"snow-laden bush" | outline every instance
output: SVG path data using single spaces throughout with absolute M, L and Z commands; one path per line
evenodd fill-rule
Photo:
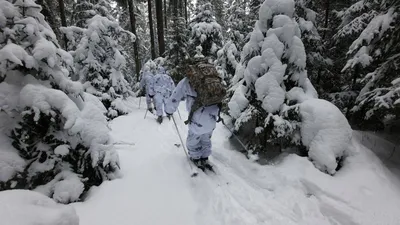
M 0 32 L 0 96 L 12 98 L 0 101 L 0 118 L 8 122 L 2 122 L 0 138 L 5 136 L 10 136 L 13 149 L 7 143 L 1 147 L 11 148 L 1 152 L 17 152 L 20 158 L 15 157 L 15 171 L 10 170 L 0 181 L 0 189 L 35 189 L 63 203 L 78 201 L 84 192 L 94 185 L 99 185 L 102 181 L 113 178 L 118 174 L 119 168 L 118 156 L 112 146 L 106 119 L 102 110 L 89 94 L 84 93 L 81 83 L 70 81 L 69 72 L 73 65 L 73 59 L 71 55 L 60 48 L 53 32 L 40 12 L 41 7 L 31 0 L 6 1 L 0 0 Z M 20 163 L 21 157 L 26 163 Z
M 119 104 L 114 101 L 120 101 L 117 99 L 129 97 L 130 93 L 130 87 L 122 72 L 126 65 L 126 61 L 122 51 L 122 47 L 119 42 L 122 36 L 134 38 L 133 34 L 122 29 L 118 23 L 110 20 L 108 18 L 96 15 L 92 18 L 87 20 L 88 28 L 76 28 L 78 27 L 64 28 L 63 31 L 70 37 L 74 37 L 74 33 L 81 35 L 81 39 L 75 51 L 71 52 L 74 58 L 76 70 L 79 74 L 79 79 L 84 85 L 84 89 L 88 92 L 96 96 L 101 100 L 108 111 L 106 116 L 113 118 L 128 113 L 122 108 L 118 108 Z
M 295 4 L 293 0 L 266 0 L 260 8 L 259 16 L 249 40 L 245 45 L 241 54 L 241 59 L 236 68 L 236 73 L 232 80 L 232 87 L 233 95 L 228 103 L 229 113 L 235 121 L 234 126 L 239 133 L 243 132 L 252 139 L 248 140 L 253 150 L 262 151 L 268 146 L 278 146 L 282 148 L 296 146 L 307 149 L 310 157 L 318 168 L 333 174 L 337 164 L 336 160 L 342 157 L 351 137 L 351 130 L 346 119 L 336 107 L 330 103 L 318 99 L 317 93 L 307 76 L 306 63 L 307 56 L 301 37 L 301 32 L 299 25 L 294 17 L 295 9 Z M 319 127 L 313 123 L 313 118 L 324 123 Z M 332 115 L 327 114 L 319 108 L 329 108 Z M 329 147 L 323 147 L 320 140 L 327 140 Z M 339 123 L 343 126 L 335 126 Z M 254 134 L 249 133 L 252 129 Z M 315 117 L 310 118 L 310 114 Z
M 79 219 L 73 207 L 58 204 L 53 200 L 39 193 L 25 190 L 11 190 L 0 192 L 0 217 L 3 225 L 79 225 Z

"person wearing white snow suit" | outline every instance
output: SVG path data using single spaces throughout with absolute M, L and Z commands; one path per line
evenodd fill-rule
M 142 78 L 139 85 L 140 89 L 141 89 L 145 88 L 145 92 L 147 108 L 151 113 L 153 113 L 152 102 L 152 100 L 155 94 L 154 91 L 154 76 L 151 72 L 147 71 L 143 72 Z
M 180 81 L 171 96 L 166 105 L 165 111 L 167 115 L 171 115 L 176 111 L 180 101 L 186 100 L 186 108 L 189 113 L 190 111 L 188 121 L 184 122 L 189 126 L 186 144 L 190 159 L 195 165 L 203 170 L 208 168 L 212 170 L 212 166 L 209 164 L 208 159 L 212 151 L 212 145 L 211 138 L 217 122 L 220 120 L 219 114 L 220 112 L 221 102 L 226 93 L 225 89 L 222 85 L 214 66 L 206 62 L 204 65 L 203 70 L 197 66 L 206 60 L 200 62 L 196 61 L 188 62 L 194 64 L 197 62 L 196 66 L 190 66 L 186 71 L 186 77 Z M 196 77 L 201 79 L 196 81 Z M 203 76 L 205 78 L 199 78 Z
M 163 120 L 163 115 L 166 102 L 171 95 L 171 94 L 175 87 L 175 85 L 171 77 L 166 73 L 164 68 L 163 67 L 159 67 L 157 75 L 155 75 L 154 80 L 154 91 L 155 95 L 154 96 L 156 112 L 157 118 L 158 116 L 157 121 L 161 124 Z

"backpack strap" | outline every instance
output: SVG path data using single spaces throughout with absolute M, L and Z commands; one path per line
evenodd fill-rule
M 194 102 L 189 113 L 188 119 L 184 122 L 186 125 L 192 122 L 192 118 L 195 111 L 197 111 L 200 107 L 201 109 L 201 103 L 198 102 L 197 97 L 194 101 Z
M 194 110 L 194 107 L 196 102 L 195 100 L 195 103 L 194 103 L 190 112 L 187 120 L 183 122 L 186 124 L 184 125 L 186 125 L 192 122 L 192 120 L 191 122 L 194 112 L 200 108 L 201 107 L 196 107 Z M 222 103 L 219 103 L 217 104 L 218 108 L 218 119 L 215 121 L 218 123 L 222 121 L 221 115 L 222 107 Z

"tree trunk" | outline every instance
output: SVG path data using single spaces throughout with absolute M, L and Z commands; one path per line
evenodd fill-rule
M 149 26 L 150 32 L 151 50 L 151 58 L 154 59 L 156 58 L 155 44 L 154 35 L 153 22 L 152 5 L 152 0 L 148 0 L 148 12 Z
M 325 17 L 324 28 L 324 32 L 322 37 L 323 41 L 325 39 L 328 28 L 329 18 L 330 4 L 330 0 L 325 0 Z
M 167 5 L 166 0 L 164 0 L 163 4 L 164 2 L 164 22 L 165 26 L 164 24 L 165 28 L 164 26 L 165 32 L 167 32 Z
M 61 23 L 62 27 L 67 27 L 66 17 L 65 13 L 65 9 L 64 0 L 58 0 L 59 5 L 60 15 Z M 65 34 L 63 35 L 64 39 L 64 48 L 67 49 L 67 41 L 68 41 L 66 36 Z
M 164 55 L 165 49 L 164 37 L 163 16 L 163 4 L 162 0 L 155 0 L 156 6 L 156 11 L 157 27 L 158 37 L 159 51 L 159 55 L 162 56 Z
M 181 17 L 185 16 L 183 14 L 183 4 L 182 0 L 176 0 L 178 1 L 177 6 L 178 13 L 177 16 Z
M 187 0 L 184 0 L 184 4 L 185 10 L 184 8 L 185 17 L 186 25 L 188 22 L 188 17 L 187 4 Z
M 172 11 L 172 17 L 177 17 L 178 15 L 178 3 L 179 5 L 178 0 L 173 0 Z
M 128 4 L 130 19 L 131 26 L 132 32 L 136 37 L 136 41 L 132 44 L 134 44 L 134 50 L 135 66 L 137 78 L 137 80 L 139 80 L 140 72 L 140 62 L 138 48 L 137 42 L 138 43 L 137 39 L 136 30 L 136 21 L 134 11 L 133 0 L 128 0 Z

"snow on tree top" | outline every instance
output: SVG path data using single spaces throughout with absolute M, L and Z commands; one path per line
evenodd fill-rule
M 69 151 L 69 145 L 61 145 L 57 146 L 54 150 L 54 152 L 55 154 L 63 156 L 68 155 Z
M 66 94 L 59 90 L 52 89 L 39 85 L 27 84 L 21 91 L 20 96 L 20 104 L 24 107 L 32 107 L 35 111 L 35 120 L 37 121 L 40 117 L 40 112 L 48 115 L 51 114 L 55 114 L 54 109 L 60 111 L 63 116 L 66 120 L 64 127 L 64 129 L 70 129 L 75 122 L 80 112 L 76 105 L 71 100 Z
M 260 8 L 259 13 L 259 19 L 260 21 L 264 21 L 272 19 L 273 16 L 278 14 L 282 14 L 286 15 L 292 18 L 295 10 L 295 4 L 293 0 L 266 0 L 262 5 Z
M 394 12 L 394 8 L 390 8 L 386 14 L 381 15 L 377 16 L 374 18 L 372 20 L 357 39 L 353 42 L 349 49 L 348 55 L 349 54 L 350 54 L 360 47 L 361 46 L 365 44 L 369 45 L 374 38 L 376 38 L 376 34 L 380 37 L 389 29 L 391 28 L 391 24 L 398 15 Z

